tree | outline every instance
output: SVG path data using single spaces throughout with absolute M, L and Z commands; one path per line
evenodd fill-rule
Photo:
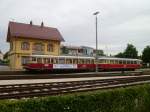
M 120 58 L 124 58 L 124 56 L 125 58 L 124 53 L 121 52 L 116 55 L 114 56 Z
M 146 46 L 143 51 L 142 54 L 142 59 L 144 63 L 150 63 L 150 46 Z
M 65 46 L 63 46 L 62 49 L 62 54 L 68 54 L 69 52 L 67 47 Z
M 102 50 L 97 50 L 97 55 L 100 56 L 105 56 L 104 51 Z
M 138 51 L 136 50 L 136 46 L 135 48 L 132 44 L 128 44 L 126 49 L 125 49 L 124 53 L 123 53 L 125 58 L 138 58 Z
M 131 44 L 127 44 L 127 48 L 123 51 L 125 52 L 121 52 L 116 55 L 115 56 L 115 57 L 124 58 L 138 58 L 138 52 L 135 47 Z

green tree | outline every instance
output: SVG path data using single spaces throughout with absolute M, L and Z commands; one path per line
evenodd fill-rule
M 115 57 L 124 58 L 138 58 L 138 51 L 136 50 L 136 46 L 135 48 L 132 44 L 127 44 L 127 48 L 123 51 L 125 52 L 121 52 L 116 55 L 115 56 Z
M 124 58 L 124 56 L 125 58 L 124 53 L 121 52 L 116 55 L 114 56 L 120 58 Z
M 123 53 L 125 58 L 138 58 L 138 51 L 136 50 L 136 46 L 135 48 L 132 44 L 127 44 L 127 48 L 125 49 L 124 53 Z
M 68 54 L 69 52 L 67 47 L 65 46 L 64 46 L 60 49 L 62 50 L 62 54 Z
M 146 46 L 143 51 L 142 54 L 142 59 L 144 63 L 150 63 L 150 46 Z
M 103 50 L 98 50 L 97 53 L 98 56 L 105 56 L 105 55 Z

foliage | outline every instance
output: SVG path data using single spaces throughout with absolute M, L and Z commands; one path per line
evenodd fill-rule
M 136 50 L 136 46 L 135 48 L 132 44 L 127 44 L 127 47 L 124 52 L 121 52 L 116 55 L 115 56 L 115 57 L 124 58 L 138 58 L 138 51 Z
M 142 54 L 142 59 L 144 63 L 150 63 L 150 46 L 146 46 L 143 51 Z
M 148 84 L 146 85 L 136 86 L 125 88 L 116 89 L 101 91 L 90 92 L 66 95 L 62 96 L 52 96 L 40 98 L 31 99 L 17 100 L 1 100 L 0 103 L 0 112 L 149 112 L 150 108 L 150 85 Z
M 97 50 L 97 55 L 100 56 L 105 56 L 104 51 L 102 50 Z
M 125 58 L 124 53 L 121 52 L 116 55 L 114 56 L 120 58 L 124 58 L 124 56 Z
M 128 44 L 126 50 L 125 48 L 124 54 L 125 58 L 138 58 L 138 52 L 135 47 L 131 44 Z
M 65 46 L 64 46 L 60 49 L 62 49 L 62 54 L 68 54 L 69 52 L 68 48 Z

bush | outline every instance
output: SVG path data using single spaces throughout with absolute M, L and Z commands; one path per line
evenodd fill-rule
M 149 83 L 144 85 L 136 86 L 131 87 L 114 89 L 110 90 L 97 91 L 82 93 L 77 93 L 65 95 L 36 98 L 31 99 L 13 100 L 1 100 L 0 103 L 0 112 L 149 112 L 150 108 L 150 87 Z

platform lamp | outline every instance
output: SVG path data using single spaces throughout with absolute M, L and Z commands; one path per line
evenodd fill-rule
M 95 50 L 96 54 L 95 58 L 96 62 L 96 67 L 95 72 L 98 73 L 98 50 L 97 52 L 98 46 L 98 40 L 97 27 L 97 16 L 99 13 L 99 11 L 96 12 L 92 14 L 95 16 L 96 22 L 95 24 L 96 28 L 96 52 Z

